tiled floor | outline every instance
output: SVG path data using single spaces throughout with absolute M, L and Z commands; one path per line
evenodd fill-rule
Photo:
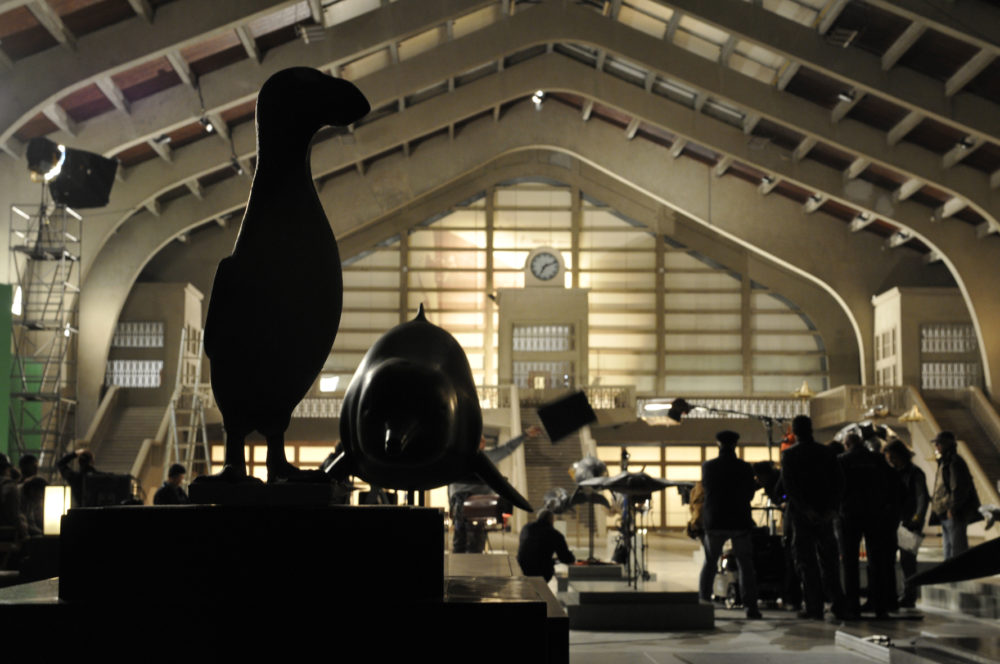
M 979 620 L 951 612 L 925 609 L 914 612 L 910 619 L 883 621 L 862 621 L 843 624 L 798 620 L 792 612 L 764 609 L 764 621 L 746 621 L 741 610 L 728 610 L 717 606 L 715 629 L 710 631 L 661 633 L 597 632 L 570 631 L 570 661 L 575 664 L 792 664 L 805 661 L 811 664 L 848 664 L 873 661 L 834 644 L 837 629 L 857 636 L 888 634 L 896 644 L 904 644 L 921 635 L 936 634 L 977 637 L 990 640 L 1000 638 L 1000 626 L 994 621 Z M 647 566 L 659 582 L 666 581 L 680 590 L 695 590 L 701 563 L 699 544 L 680 535 L 650 535 Z M 517 546 L 508 535 L 506 541 L 490 540 L 496 551 L 504 547 L 513 551 Z M 586 555 L 585 540 L 578 549 L 571 536 L 570 543 L 576 553 Z M 550 586 L 555 593 L 555 579 Z

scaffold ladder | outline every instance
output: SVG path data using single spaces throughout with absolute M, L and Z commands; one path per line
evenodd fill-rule
M 203 356 L 203 330 L 186 325 L 181 331 L 175 386 L 170 403 L 169 434 L 167 454 L 163 468 L 163 477 L 166 481 L 169 468 L 173 463 L 181 463 L 187 470 L 189 480 L 197 475 L 210 473 L 210 456 L 207 434 L 205 410 L 211 399 L 210 385 L 201 383 Z

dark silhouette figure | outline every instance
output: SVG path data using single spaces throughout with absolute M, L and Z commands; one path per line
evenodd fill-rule
M 168 478 L 154 495 L 153 502 L 154 505 L 176 505 L 187 504 L 190 502 L 188 497 L 182 486 L 186 473 L 186 469 L 182 464 L 175 463 L 168 469 Z
M 562 563 L 569 564 L 575 563 L 575 557 L 569 549 L 563 535 L 554 528 L 554 514 L 546 509 L 540 509 L 536 520 L 526 525 L 521 531 L 517 559 L 524 576 L 542 576 L 547 583 L 554 575 L 554 554 Z
M 953 432 L 941 431 L 934 439 L 935 450 L 938 455 L 938 467 L 935 478 L 931 506 L 934 518 L 931 523 L 941 523 L 944 555 L 947 560 L 968 550 L 967 525 L 983 518 L 979 511 L 980 503 L 968 465 L 957 452 L 957 442 Z
M 913 453 L 900 439 L 892 439 L 884 449 L 884 455 L 887 461 L 898 473 L 901 484 L 901 494 L 899 516 L 901 526 L 921 537 L 929 505 L 929 495 L 924 472 L 912 462 Z M 899 546 L 899 559 L 904 579 L 914 576 L 917 571 L 917 553 Z M 916 588 L 906 583 L 898 604 L 904 608 L 914 608 L 917 597 Z
M 409 490 L 424 490 L 448 484 L 474 473 L 501 496 L 522 509 L 532 511 L 529 503 L 506 480 L 479 447 L 482 430 L 482 414 L 467 357 L 459 344 L 449 333 L 427 321 L 422 306 L 413 320 L 394 327 L 375 342 L 360 363 L 344 396 L 340 420 L 341 442 L 335 454 L 322 467 L 335 480 L 354 474 L 375 486 Z
M 39 536 L 43 534 L 44 516 L 44 492 L 48 482 L 38 475 L 39 462 L 36 456 L 27 453 L 19 459 L 18 466 L 21 472 L 21 477 L 19 481 L 20 501 L 21 512 L 25 520 L 29 536 Z
M 757 603 L 758 596 L 751 532 L 755 525 L 752 520 L 750 504 L 759 487 L 751 465 L 736 456 L 736 446 L 740 435 L 732 431 L 720 431 L 716 437 L 719 449 L 719 456 L 702 464 L 702 484 L 704 492 L 704 503 L 701 514 L 704 531 L 705 558 L 699 579 L 699 595 L 702 600 L 710 601 L 718 563 L 725 541 L 730 540 L 738 563 L 740 591 L 747 617 L 753 619 L 762 618 Z
M 896 603 L 894 564 L 896 545 L 896 529 L 899 522 L 899 501 L 901 492 L 899 478 L 879 453 L 875 453 L 856 433 L 845 437 L 846 452 L 837 457 L 845 477 L 845 490 L 840 509 L 841 523 L 840 539 L 848 617 L 857 618 L 860 612 L 859 593 L 860 589 L 859 560 L 860 541 L 864 538 L 868 561 L 868 590 L 869 606 L 878 618 L 885 618 Z
M 840 583 L 837 541 L 835 535 L 835 522 L 844 488 L 844 477 L 833 451 L 814 440 L 811 419 L 806 416 L 798 416 L 793 419 L 792 429 L 797 442 L 783 452 L 781 457 L 782 473 L 779 483 L 787 497 L 787 516 L 792 532 L 792 549 L 805 603 L 805 610 L 799 614 L 805 618 L 820 619 L 824 618 L 824 595 L 831 600 L 833 614 L 840 619 L 844 613 L 844 598 Z
M 292 412 L 314 382 L 330 352 L 339 326 L 342 306 L 342 275 L 337 243 L 313 185 L 309 162 L 310 142 L 315 132 L 325 125 L 347 126 L 367 114 L 370 108 L 363 94 L 352 84 L 310 68 L 298 67 L 280 71 L 266 80 L 258 96 L 256 110 L 258 163 L 242 225 L 232 255 L 220 261 L 213 285 L 205 327 L 205 351 L 211 361 L 212 388 L 223 418 L 226 436 L 224 467 L 219 477 L 233 481 L 246 479 L 244 438 L 255 429 L 266 437 L 269 482 L 301 478 L 304 474 L 286 461 L 283 438 Z
M 57 461 L 57 469 L 70 487 L 73 506 L 79 507 L 86 506 L 83 491 L 84 476 L 100 473 L 94 465 L 94 454 L 88 450 L 80 449 L 66 454 Z M 78 470 L 74 470 L 71 465 L 74 459 L 77 461 Z

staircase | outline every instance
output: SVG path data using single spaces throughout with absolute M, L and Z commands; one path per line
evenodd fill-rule
M 583 457 L 581 441 L 578 433 L 571 434 L 553 445 L 545 433 L 537 437 L 525 440 L 524 446 L 528 499 L 537 512 L 543 506 L 545 493 L 556 487 L 562 487 L 572 494 L 576 485 L 569 472 L 572 465 Z M 556 517 L 567 522 L 567 534 L 571 540 L 577 536 L 582 543 L 587 541 L 589 522 L 588 510 L 586 505 L 575 506 L 576 515 L 568 512 Z M 533 425 L 542 426 L 536 408 L 521 408 L 521 422 L 523 430 Z M 597 507 L 599 516 L 603 508 Z
M 1000 479 L 1000 451 L 963 402 L 958 399 L 928 391 L 923 394 L 925 402 L 937 421 L 942 430 L 952 431 L 958 439 L 964 441 L 975 459 L 992 483 Z
M 150 407 L 126 407 L 119 410 L 107 434 L 101 442 L 98 455 L 95 460 L 96 466 L 100 471 L 123 474 L 130 474 L 142 441 L 147 438 L 154 438 L 164 415 L 164 409 L 161 405 Z

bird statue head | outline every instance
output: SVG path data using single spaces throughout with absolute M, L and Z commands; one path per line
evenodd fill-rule
M 370 104 L 360 90 L 351 82 L 328 75 L 319 70 L 308 67 L 291 67 L 273 74 L 263 85 L 258 95 L 256 112 L 258 126 L 279 127 L 282 133 L 309 132 L 309 136 L 322 126 L 347 126 L 364 117 L 370 110 Z

